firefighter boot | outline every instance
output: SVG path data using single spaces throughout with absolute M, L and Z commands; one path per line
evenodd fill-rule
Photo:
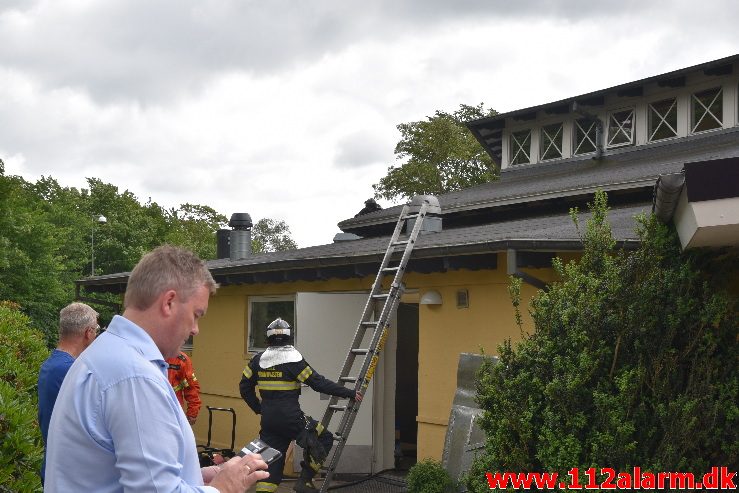
M 312 480 L 315 475 L 315 471 L 305 462 L 301 461 L 301 471 L 300 476 L 296 483 L 294 487 L 294 491 L 298 493 L 318 493 L 319 490 L 316 488 Z

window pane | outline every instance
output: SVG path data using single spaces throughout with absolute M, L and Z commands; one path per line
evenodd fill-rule
M 531 162 L 530 158 L 531 136 L 531 130 L 526 130 L 522 131 L 511 133 L 510 144 L 511 155 L 510 164 L 514 165 L 519 164 L 526 164 Z
M 596 125 L 595 121 L 587 119 L 580 119 L 575 121 L 574 144 L 574 150 L 573 154 L 577 155 L 595 152 L 596 148 Z
M 555 159 L 562 157 L 562 131 L 563 125 L 561 123 L 541 127 L 540 152 L 541 160 Z
M 256 351 L 261 350 L 267 347 L 266 334 L 266 328 L 269 323 L 279 317 L 291 324 L 293 336 L 296 336 L 296 330 L 294 318 L 295 309 L 293 300 L 267 300 L 263 301 L 255 300 L 250 302 L 250 318 L 248 344 L 248 351 Z
M 676 98 L 665 100 L 649 104 L 649 141 L 656 141 L 677 136 L 677 109 Z
M 723 114 L 722 116 L 723 104 L 722 88 L 715 88 L 699 92 L 692 95 L 692 132 L 699 132 L 722 127 Z
M 609 117 L 608 132 L 608 147 L 613 147 L 631 144 L 633 140 L 633 110 L 630 109 L 611 113 Z

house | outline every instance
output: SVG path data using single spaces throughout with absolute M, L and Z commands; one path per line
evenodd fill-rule
M 499 181 L 440 196 L 442 229 L 419 237 L 405 277 L 406 289 L 377 370 L 341 459 L 340 471 L 374 472 L 394 466 L 396 430 L 404 451 L 419 458 L 440 458 L 455 389 L 459 353 L 494 353 L 503 340 L 520 338 L 508 292 L 509 275 L 524 279 L 524 300 L 553 280 L 552 257 L 576 258 L 582 248 L 580 237 L 567 212 L 574 206 L 583 211 L 597 189 L 608 191 L 612 231 L 619 247 L 632 248 L 637 245 L 634 216 L 656 210 L 666 220 L 682 221 L 685 211 L 707 210 L 706 215 L 721 215 L 717 245 L 739 244 L 734 228 L 739 219 L 735 204 L 739 150 L 739 56 L 734 56 L 602 90 L 471 122 L 467 126 L 502 169 Z M 297 347 L 320 373 L 336 379 L 400 211 L 400 206 L 363 214 L 340 222 L 341 232 L 333 243 L 291 251 L 224 258 L 207 262 L 221 288 L 213 298 L 192 351 L 206 405 L 236 408 L 238 444 L 252 438 L 259 432 L 258 420 L 239 398 L 238 381 L 248 359 L 265 345 L 263 328 L 279 315 L 295 326 Z M 128 272 L 79 280 L 76 284 L 87 292 L 124 292 Z M 305 411 L 320 419 L 328 401 L 326 397 L 307 391 L 301 398 Z M 214 440 L 225 447 L 230 437 L 230 423 L 214 424 Z M 726 172 L 726 189 L 712 194 L 711 183 Z M 206 419 L 196 424 L 197 443 L 205 443 Z M 717 207 L 688 207 L 691 203 L 721 200 Z M 671 183 L 673 175 L 683 176 L 688 184 Z M 710 177 L 701 171 L 701 163 L 710 163 Z M 695 244 L 709 247 L 714 240 L 708 238 Z

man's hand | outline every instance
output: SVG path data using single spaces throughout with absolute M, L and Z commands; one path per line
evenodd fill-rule
M 363 394 L 360 392 L 356 392 L 354 400 L 358 402 L 361 402 L 363 398 Z
M 244 457 L 235 457 L 220 466 L 211 466 L 207 468 L 203 468 L 203 479 L 206 484 L 215 488 L 221 493 L 242 493 L 259 481 L 268 478 L 270 474 L 266 471 L 267 465 L 258 454 L 251 454 Z
M 196 421 L 197 418 L 196 417 L 192 417 L 188 416 L 187 418 L 190 425 L 194 425 Z

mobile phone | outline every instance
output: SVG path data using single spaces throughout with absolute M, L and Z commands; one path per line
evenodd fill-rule
M 262 458 L 268 465 L 280 459 L 282 456 L 281 452 L 271 447 L 266 443 L 259 439 L 254 439 L 241 450 L 237 455 L 241 457 L 251 454 L 260 454 Z

